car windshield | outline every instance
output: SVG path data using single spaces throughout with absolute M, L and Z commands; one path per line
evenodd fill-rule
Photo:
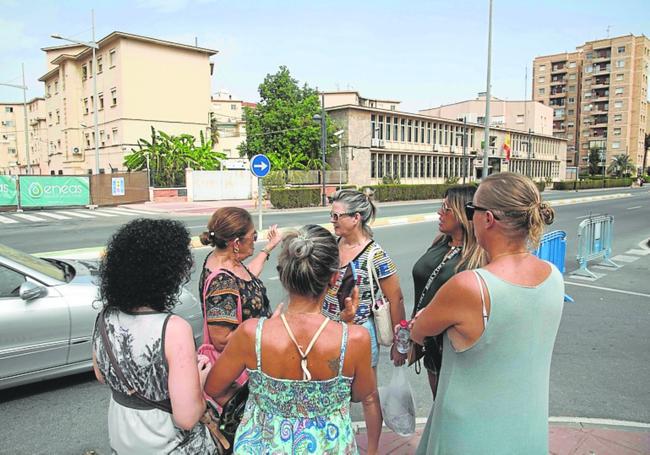
M 60 281 L 66 281 L 66 275 L 64 269 L 55 265 L 55 264 L 34 256 L 14 249 L 0 243 L 0 256 L 6 257 L 8 259 L 43 274 Z

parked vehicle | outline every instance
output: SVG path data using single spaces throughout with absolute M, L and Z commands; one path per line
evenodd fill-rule
M 0 244 L 0 389 L 92 370 L 91 342 L 95 319 L 102 305 L 98 299 L 98 261 L 40 258 Z M 202 311 L 199 301 L 184 287 L 174 312 L 191 323 L 197 343 L 202 335 Z

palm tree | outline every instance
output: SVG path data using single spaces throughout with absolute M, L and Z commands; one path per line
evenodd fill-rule
M 629 154 L 619 154 L 612 158 L 612 160 L 607 170 L 609 173 L 614 174 L 618 177 L 629 175 L 636 169 L 635 165 L 631 162 Z

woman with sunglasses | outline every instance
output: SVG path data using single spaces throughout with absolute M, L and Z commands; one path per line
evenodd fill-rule
M 436 454 L 459 453 L 465 454 L 506 453 L 548 454 L 548 420 L 549 380 L 551 357 L 563 307 L 564 287 L 562 274 L 551 264 L 535 257 L 530 251 L 538 246 L 545 225 L 553 223 L 554 211 L 542 199 L 534 183 L 523 175 L 511 173 L 497 173 L 489 176 L 481 183 L 472 201 L 466 205 L 466 217 L 472 221 L 477 240 L 490 259 L 485 267 L 456 274 L 439 290 L 430 304 L 415 317 L 411 334 L 413 340 L 421 344 L 426 337 L 444 333 L 443 356 L 439 391 L 418 448 L 417 454 Z
M 205 310 L 210 341 L 218 352 L 223 351 L 233 331 L 244 321 L 251 318 L 271 317 L 271 310 L 265 287 L 259 276 L 272 251 L 281 240 L 276 224 L 270 227 L 268 235 L 268 243 L 257 256 L 246 265 L 242 262 L 253 255 L 257 236 L 251 215 L 246 210 L 236 207 L 224 207 L 215 211 L 207 224 L 207 230 L 200 235 L 201 243 L 215 248 L 208 255 L 204 263 L 199 283 L 199 291 Z M 225 403 L 231 394 L 216 399 L 220 403 Z M 205 280 L 211 277 L 205 290 L 205 301 L 203 301 Z
M 442 205 L 438 211 L 440 234 L 434 239 L 433 243 L 414 265 L 412 273 L 413 274 L 415 302 L 413 310 L 413 316 L 427 306 L 441 287 L 454 275 L 460 271 L 479 267 L 485 264 L 485 255 L 475 239 L 472 225 L 465 214 L 465 203 L 471 202 L 477 188 L 472 185 L 450 187 L 445 193 Z M 442 335 L 437 336 L 425 338 L 422 356 L 423 365 L 427 371 L 429 383 L 435 400 L 439 374 L 442 362 Z
M 372 310 L 372 295 L 376 297 L 382 294 L 390 303 L 391 318 L 393 326 L 398 325 L 405 316 L 403 297 L 395 264 L 379 244 L 373 240 L 373 234 L 369 224 L 375 218 L 376 208 L 369 195 L 353 190 L 340 190 L 333 194 L 330 216 L 338 242 L 340 264 L 339 275 L 334 285 L 327 292 L 323 306 L 323 314 L 336 321 L 340 320 L 363 326 L 368 330 L 371 340 L 371 362 L 375 375 L 379 356 L 379 348 Z M 378 393 L 375 389 L 362 403 L 367 427 L 368 442 L 367 453 L 374 454 L 378 449 L 382 423 L 382 417 Z M 341 310 L 337 296 L 337 292 L 348 267 L 353 267 L 357 275 L 357 285 L 359 289 L 358 307 Z M 391 352 L 391 358 L 396 366 L 404 365 L 406 356 L 396 351 L 394 343 Z M 376 280 L 369 276 L 368 271 L 369 260 L 374 269 Z

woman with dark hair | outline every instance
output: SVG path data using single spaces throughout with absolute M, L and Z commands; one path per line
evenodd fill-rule
M 358 453 L 350 417 L 350 401 L 359 401 L 376 391 L 375 377 L 370 365 L 370 335 L 363 327 L 332 321 L 320 313 L 329 285 L 337 279 L 339 264 L 338 247 L 335 239 L 324 227 L 309 225 L 284 236 L 278 263 L 279 277 L 289 296 L 286 312 L 279 317 L 245 321 L 233 334 L 223 354 L 217 361 L 206 383 L 206 392 L 212 396 L 222 394 L 242 371 L 248 371 L 250 392 L 243 419 L 237 431 L 233 453 L 250 454 L 349 454 Z M 347 300 L 350 308 L 358 296 L 358 291 L 354 290 Z
M 191 326 L 182 318 L 171 313 L 176 303 L 181 285 L 188 281 L 193 263 L 189 233 L 181 222 L 170 220 L 136 219 L 121 227 L 110 239 L 100 267 L 100 297 L 105 307 L 98 317 L 93 338 L 93 362 L 95 374 L 98 380 L 109 385 L 112 392 L 109 406 L 108 423 L 110 445 L 114 453 L 160 454 L 165 453 L 186 454 L 215 453 L 216 449 L 207 428 L 198 422 L 207 407 L 201 392 L 210 368 L 205 358 L 197 358 Z
M 265 287 L 259 276 L 271 253 L 281 239 L 276 225 L 271 226 L 268 235 L 268 243 L 256 257 L 246 266 L 241 262 L 253 255 L 257 238 L 257 234 L 250 213 L 244 209 L 236 207 L 224 207 L 215 211 L 208 222 L 207 230 L 201 234 L 200 241 L 205 245 L 213 246 L 213 250 L 207 256 L 203 267 L 199 283 L 199 294 L 204 301 L 210 341 L 218 352 L 222 352 L 235 328 L 244 321 L 251 318 L 267 317 L 271 315 L 271 310 Z M 217 399 L 218 404 L 223 404 L 231 397 L 229 393 Z M 204 287 L 209 277 L 207 290 Z
M 535 184 L 524 175 L 505 172 L 493 174 L 483 180 L 473 198 L 465 207 L 467 218 L 472 221 L 477 240 L 489 258 L 488 264 L 482 268 L 458 273 L 441 288 L 427 307 L 417 314 L 412 326 L 411 338 L 421 344 L 426 337 L 444 333 L 442 366 L 439 391 L 417 450 L 417 454 L 548 454 L 548 424 L 549 378 L 552 352 L 562 313 L 564 297 L 563 276 L 555 266 L 534 256 L 530 251 L 538 246 L 545 225 L 553 223 L 554 210 L 543 201 Z
M 472 185 L 450 187 L 445 193 L 443 201 L 438 212 L 440 233 L 434 240 L 432 244 L 413 266 L 413 274 L 415 302 L 412 317 L 429 304 L 439 289 L 455 274 L 460 271 L 479 267 L 485 264 L 485 255 L 475 239 L 472 224 L 466 217 L 464 208 L 466 203 L 471 202 L 477 188 Z M 423 363 L 427 372 L 432 394 L 435 399 L 438 382 L 438 377 L 442 362 L 442 335 L 434 337 L 428 337 L 424 340 L 423 355 Z
M 405 316 L 403 297 L 395 264 L 388 254 L 373 238 L 373 233 L 370 224 L 375 219 L 376 207 L 369 195 L 355 190 L 338 190 L 332 197 L 332 204 L 330 218 L 337 236 L 340 262 L 339 274 L 334 284 L 327 293 L 323 306 L 323 314 L 336 321 L 341 320 L 363 326 L 369 331 L 371 341 L 372 366 L 376 374 L 379 357 L 379 345 L 373 310 L 376 300 L 383 295 L 390 304 L 391 327 L 397 326 Z M 362 402 L 368 435 L 367 453 L 373 455 L 378 449 L 382 426 L 382 416 L 378 393 L 373 393 Z M 349 267 L 353 267 L 356 273 L 359 290 L 359 301 L 350 318 L 345 318 L 341 311 L 337 293 L 344 277 Z M 396 367 L 404 364 L 406 356 L 397 352 L 394 343 L 389 354 Z

